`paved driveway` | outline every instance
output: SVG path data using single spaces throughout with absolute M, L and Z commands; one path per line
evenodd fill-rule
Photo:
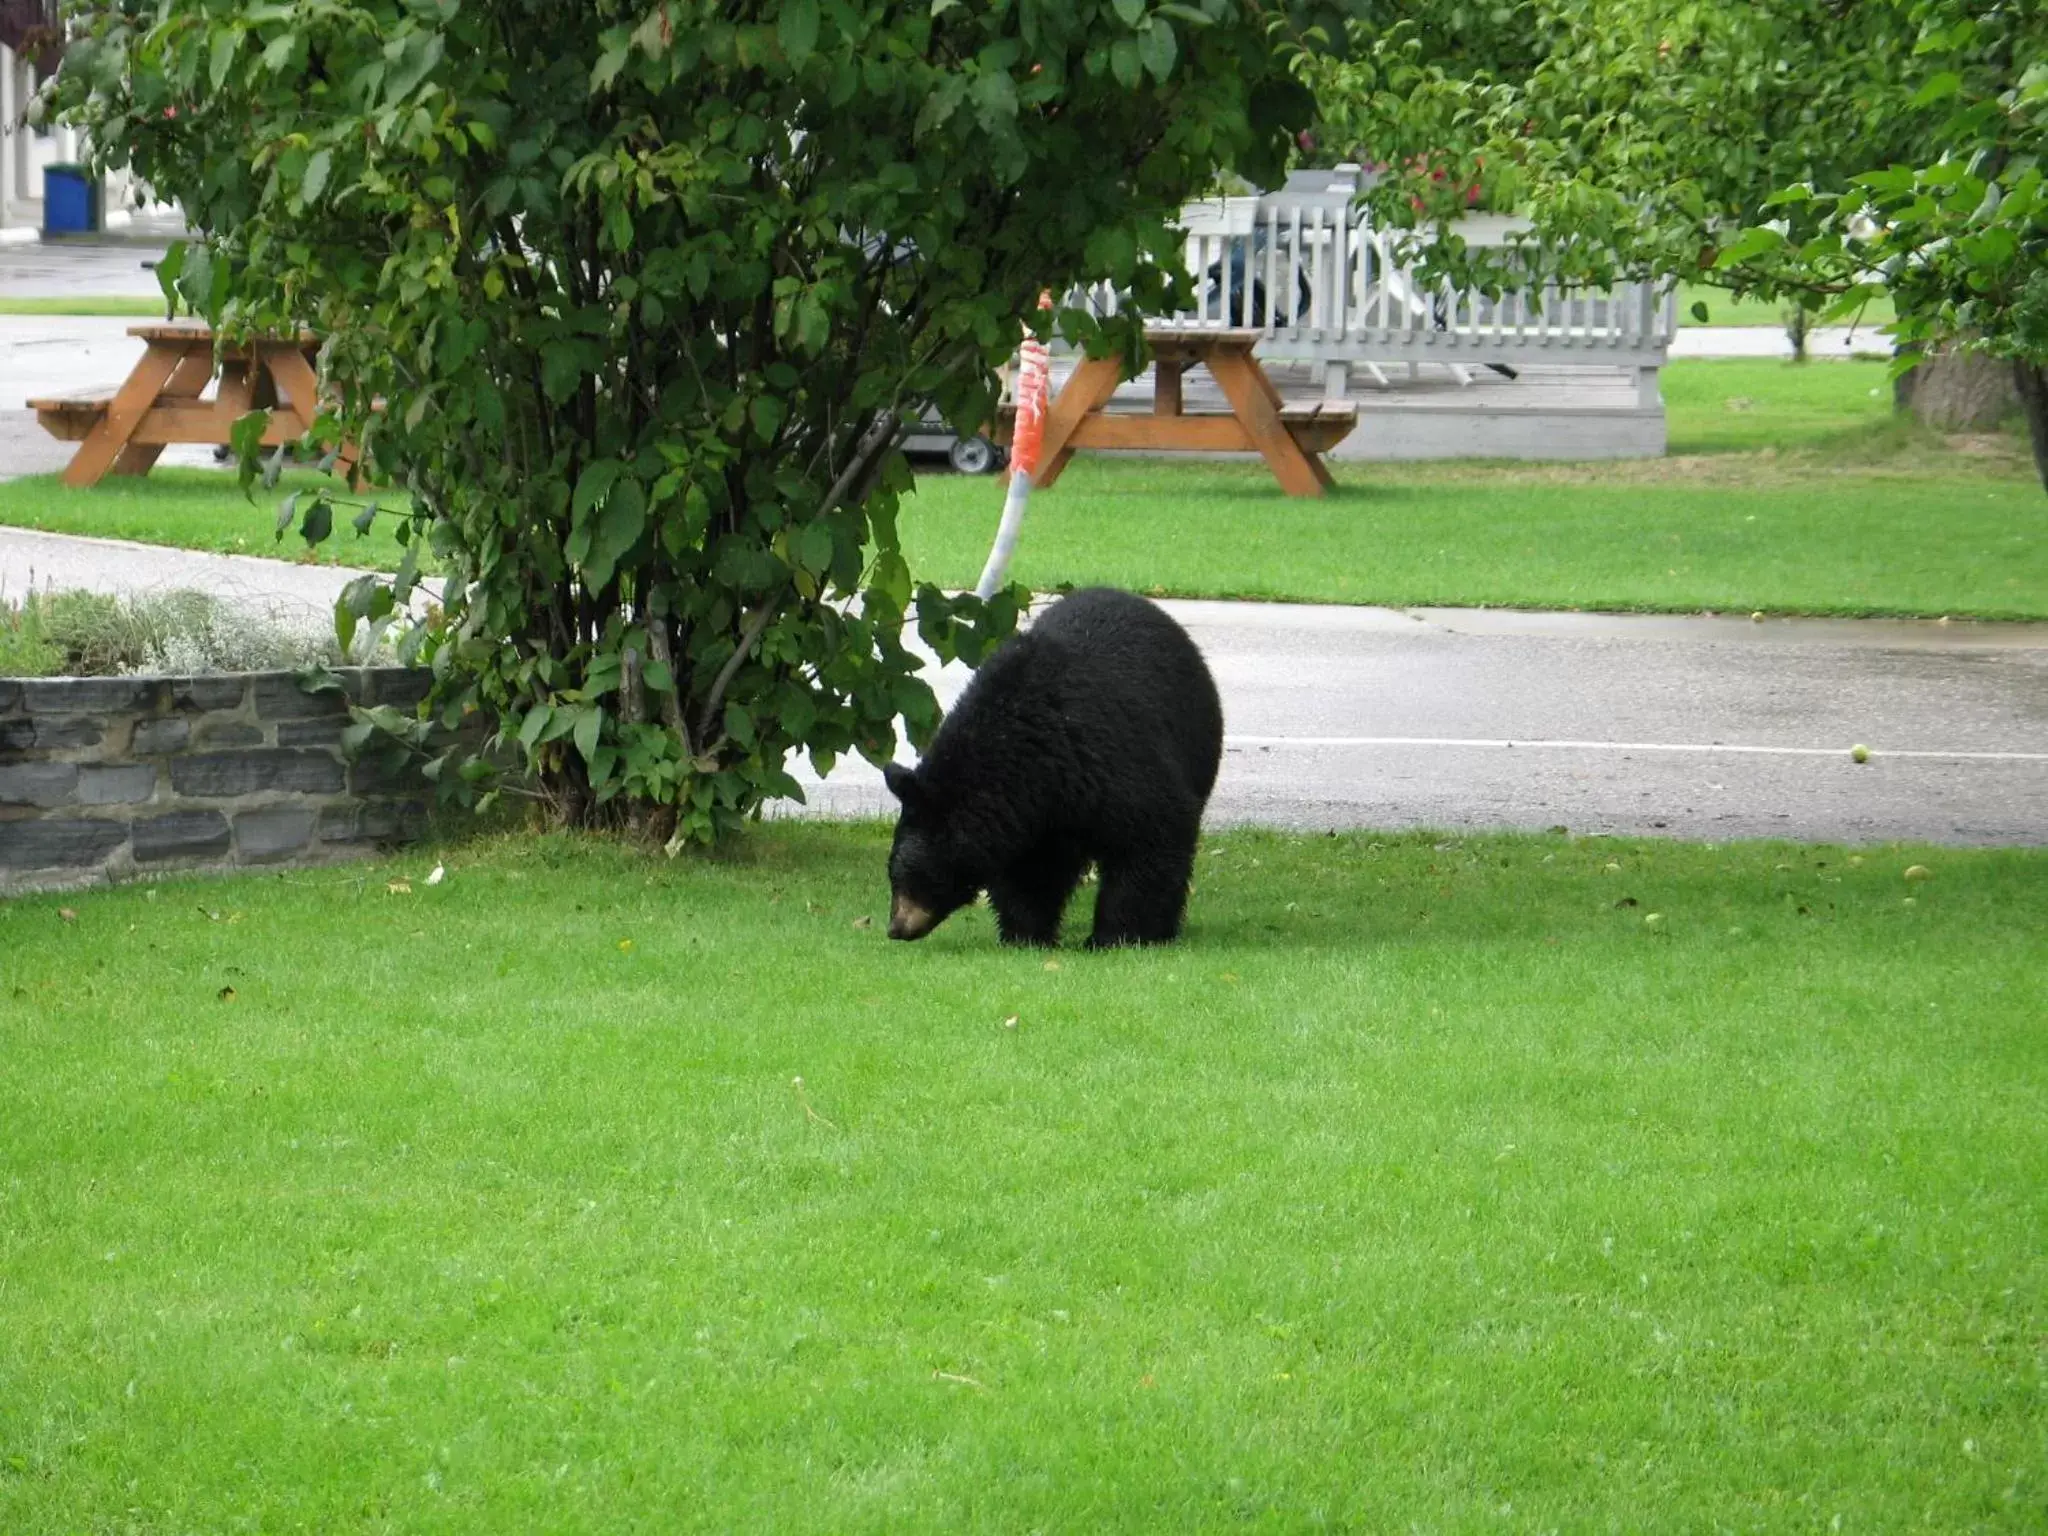
M 1227 751 L 1209 820 L 1306 828 L 1373 827 L 1518 828 L 1663 835 L 1709 840 L 1761 836 L 1863 841 L 1909 838 L 1958 843 L 2048 843 L 2048 627 L 1646 617 L 1179 602 L 1166 604 L 1205 650 L 1225 700 Z M 889 809 L 878 775 L 860 763 L 812 785 L 817 808 L 841 812 Z M 1849 748 L 1869 746 L 1871 761 L 1855 764 Z

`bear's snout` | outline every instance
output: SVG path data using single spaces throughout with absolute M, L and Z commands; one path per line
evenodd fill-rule
M 893 898 L 887 936 L 894 940 L 915 940 L 921 938 L 936 926 L 938 919 L 932 912 L 902 894 L 896 894 Z

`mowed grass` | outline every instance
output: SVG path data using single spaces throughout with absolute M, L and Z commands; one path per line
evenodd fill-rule
M 309 470 L 288 470 L 271 490 L 257 485 L 244 494 L 233 469 L 163 468 L 141 478 L 108 475 L 92 488 L 70 489 L 55 474 L 0 481 L 0 524 L 60 533 L 122 539 L 177 548 L 395 571 L 404 553 L 392 531 L 396 519 L 380 515 L 367 534 L 357 534 L 350 523 L 363 500 L 375 499 L 384 507 L 404 506 L 403 493 L 375 491 L 350 492 L 339 478 Z M 292 493 L 306 494 L 321 489 L 349 498 L 349 506 L 336 506 L 330 538 L 310 548 L 294 528 L 278 539 L 276 529 L 279 506 Z
M 1678 611 L 1715 610 L 2036 618 L 2048 616 L 2048 504 L 2019 439 L 2011 434 L 1945 439 L 1893 418 L 1883 363 L 1734 361 L 1678 363 L 1664 372 L 1673 458 L 1589 464 L 1338 464 L 1339 492 L 1317 503 L 1284 497 L 1261 463 L 1080 458 L 1053 490 L 1034 496 L 1012 574 L 1035 587 L 1102 581 L 1163 595 L 1339 602 Z M 227 474 L 188 469 L 68 491 L 52 476 L 0 483 L 0 523 L 230 552 L 309 558 L 296 534 L 274 540 L 275 507 L 284 493 L 336 482 L 301 473 L 250 501 Z M 900 521 L 917 575 L 962 588 L 978 578 L 1001 510 L 1001 481 L 926 472 Z M 359 538 L 342 509 L 318 559 L 392 570 L 401 556 L 387 519 Z
M 823 1531 L 1338 1529 L 2038 1529 L 2048 1489 L 2047 857 L 2034 853 L 1479 838 L 1222 836 L 1205 844 L 1186 943 L 1150 953 L 1003 952 L 977 910 L 915 947 L 883 939 L 885 828 L 782 826 L 753 834 L 734 858 L 672 862 L 564 839 L 460 846 L 388 866 L 15 900 L 0 921 L 0 1526 L 8 1530 Z
M 1981 473 L 1986 442 L 1968 439 L 1966 460 L 1943 438 L 1895 415 L 1889 363 L 1870 359 L 1814 360 L 1801 365 L 1774 359 L 1718 359 L 1681 362 L 1660 371 L 1660 388 L 1666 403 L 1668 452 L 1673 456 L 1724 455 L 1794 456 L 1795 465 L 1758 465 L 1763 468 L 1839 472 L 1878 467 L 1932 477 L 1973 464 Z M 1997 458 L 2000 469 L 2017 473 L 2020 448 L 2016 435 Z
M 1790 306 L 1786 301 L 1751 298 L 1735 299 L 1724 290 L 1703 285 L 1682 284 L 1677 318 L 1681 327 L 1783 327 Z M 1876 329 L 1895 320 L 1895 306 L 1888 295 L 1871 300 L 1859 316 L 1830 322 L 1831 326 L 1855 324 L 1873 331 L 1873 345 L 1882 351 L 1884 342 L 1875 333 Z M 1703 322 L 1692 313 L 1694 303 L 1706 303 L 1709 317 Z
M 166 304 L 161 298 L 96 295 L 83 295 L 48 297 L 21 297 L 0 295 L 0 315 L 130 317 L 162 320 L 165 315 Z
M 1946 440 L 1893 418 L 1884 364 L 1716 362 L 1675 365 L 1664 373 L 1673 459 L 1595 464 L 1339 464 L 1337 493 L 1315 502 L 1284 497 L 1263 465 L 1079 457 L 1053 489 L 1033 496 L 1012 574 L 1035 587 L 1104 582 L 1167 595 L 1362 603 L 1682 611 L 1693 610 L 2048 617 L 2048 501 L 2014 437 Z M 995 483 L 937 476 L 925 479 L 901 520 L 914 569 L 943 582 L 970 585 L 982 566 L 1001 508 Z

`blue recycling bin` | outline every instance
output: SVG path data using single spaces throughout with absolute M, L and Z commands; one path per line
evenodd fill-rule
M 96 232 L 99 228 L 97 184 L 80 166 L 53 163 L 44 169 L 44 233 L 54 235 Z

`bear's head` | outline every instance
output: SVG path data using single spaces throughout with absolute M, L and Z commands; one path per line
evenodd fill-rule
M 892 763 L 884 767 L 885 782 L 902 806 L 888 865 L 892 896 L 888 934 L 891 939 L 914 940 L 924 936 L 955 911 L 973 901 L 981 887 L 970 871 L 971 861 L 957 848 L 944 804 L 917 772 Z

